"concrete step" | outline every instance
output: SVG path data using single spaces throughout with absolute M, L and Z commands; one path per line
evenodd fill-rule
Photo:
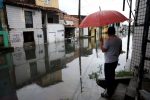
M 142 81 L 142 89 L 147 90 L 145 91 L 150 91 L 150 75 L 149 77 L 150 74 L 147 74 L 147 77 L 146 74 Z
M 137 91 L 138 83 L 138 79 L 135 77 L 131 79 L 126 91 L 125 98 L 125 100 L 135 100 L 135 99 L 137 96 Z
M 112 97 L 111 96 L 111 100 L 124 100 L 125 95 L 127 86 L 126 84 L 119 83 Z
M 119 83 L 128 84 L 129 84 L 130 80 L 132 77 L 128 76 L 130 77 L 116 77 L 115 79 L 116 87 Z M 102 79 L 97 79 L 96 82 L 99 86 L 105 89 L 106 87 L 106 83 L 104 78 L 100 78 Z
M 149 92 L 145 90 L 141 90 L 139 91 L 140 93 L 140 98 L 141 96 L 140 100 L 150 100 L 150 92 Z

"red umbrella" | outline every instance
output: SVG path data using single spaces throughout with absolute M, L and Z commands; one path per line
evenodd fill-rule
M 111 10 L 102 10 L 104 11 L 99 11 L 91 14 L 85 17 L 79 26 L 80 28 L 91 27 L 96 27 L 103 26 L 115 23 L 123 22 L 129 19 L 124 16 L 124 15 L 117 11 Z

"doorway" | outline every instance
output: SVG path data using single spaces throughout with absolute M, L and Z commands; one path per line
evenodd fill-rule
M 75 33 L 75 28 L 71 27 L 65 27 L 65 38 L 70 38 L 74 37 Z
M 24 40 L 24 45 L 31 45 L 35 44 L 34 37 L 34 32 L 33 31 L 29 31 L 27 32 L 23 32 Z

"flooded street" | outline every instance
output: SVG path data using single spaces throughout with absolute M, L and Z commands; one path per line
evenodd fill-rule
M 6 100 L 11 98 L 11 100 L 100 100 L 100 93 L 104 90 L 96 84 L 96 77 L 104 78 L 103 64 L 104 62 L 104 56 L 100 49 L 98 45 L 98 40 L 96 44 L 94 38 L 87 38 L 81 40 L 81 48 L 79 48 L 79 44 L 77 41 L 73 42 L 69 42 L 65 41 L 65 42 L 52 43 L 48 45 L 31 46 L 26 48 L 15 48 L 14 52 L 5 54 L 1 54 L 0 59 L 0 65 L 2 66 L 0 69 L 0 100 Z M 116 71 L 120 71 L 131 68 L 124 68 L 126 61 L 126 52 L 120 56 L 119 63 L 118 67 L 117 67 Z M 127 37 L 122 37 L 123 45 L 123 50 L 126 51 Z M 130 48 L 130 52 L 129 59 L 131 56 L 131 46 Z

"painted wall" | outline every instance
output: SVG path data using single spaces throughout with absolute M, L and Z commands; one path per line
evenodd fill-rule
M 36 0 L 36 5 L 47 7 L 50 7 L 59 8 L 58 0 Z
M 88 28 L 83 28 L 83 36 L 88 36 Z
M 48 52 L 49 60 L 51 61 L 64 58 L 65 56 L 65 45 L 64 41 L 62 42 L 52 43 L 48 45 Z
M 11 46 L 16 47 L 22 47 L 24 43 L 24 39 L 23 34 L 24 31 L 33 31 L 34 33 L 34 40 L 36 45 L 41 44 L 45 43 L 44 42 L 44 38 L 42 28 L 42 20 L 41 11 L 37 10 L 28 9 L 24 8 L 16 7 L 8 5 L 6 5 L 7 14 L 9 29 L 10 27 L 9 35 L 10 33 L 10 42 Z M 32 11 L 33 23 L 33 28 L 26 28 L 25 25 L 25 18 L 24 11 Z M 38 36 L 41 35 L 41 37 Z
M 47 39 L 48 43 L 50 43 L 55 42 L 64 41 L 64 25 L 60 24 L 47 24 Z

